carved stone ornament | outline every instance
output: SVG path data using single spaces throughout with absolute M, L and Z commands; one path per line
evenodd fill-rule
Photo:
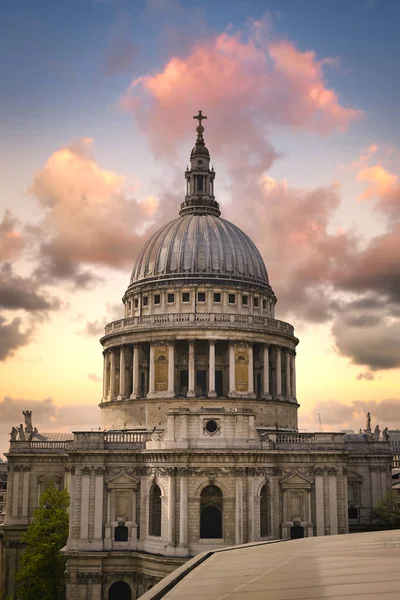
M 287 468 L 283 469 L 283 474 L 288 476 L 298 474 L 296 475 L 306 476 L 306 477 L 314 474 L 315 470 L 314 467 L 298 467 L 291 469 L 292 468 Z
M 16 472 L 20 472 L 22 470 L 22 466 L 20 465 L 14 465 L 13 467 L 13 471 Z
M 107 466 L 105 467 L 105 471 L 107 475 L 117 475 L 122 474 L 120 475 L 136 476 L 140 474 L 140 469 L 138 468 L 126 468 L 122 465 L 120 466 Z
M 96 475 L 103 475 L 105 471 L 105 467 L 101 466 L 96 466 L 94 470 Z
M 91 471 L 91 467 L 89 466 L 82 466 L 80 469 L 82 475 L 90 475 Z
M 140 470 L 141 474 L 149 476 L 157 476 L 155 477 L 169 476 L 173 475 L 175 471 L 175 467 L 145 467 L 141 469 Z
M 330 467 L 327 469 L 328 475 L 332 476 L 336 476 L 338 471 L 337 470 L 335 467 Z
M 314 469 L 314 475 L 319 476 L 323 475 L 325 470 L 324 467 L 317 467 L 315 468 Z
M 75 466 L 70 464 L 66 464 L 64 468 L 67 473 L 75 474 Z
M 101 584 L 102 580 L 102 574 L 100 573 L 82 572 L 78 572 L 77 575 L 77 580 L 78 584 Z

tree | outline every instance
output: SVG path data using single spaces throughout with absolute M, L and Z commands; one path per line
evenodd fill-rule
M 390 490 L 386 495 L 383 500 L 377 503 L 374 509 L 374 516 L 381 521 L 387 526 L 392 529 L 400 528 L 400 493 L 394 490 Z
M 18 600 L 65 600 L 65 568 L 66 560 L 59 551 L 67 543 L 69 518 L 67 511 L 69 504 L 69 496 L 67 491 L 60 492 L 51 484 L 43 493 L 40 499 L 39 506 L 34 512 L 33 519 L 22 539 L 26 546 L 20 561 L 20 567 L 16 576 Z

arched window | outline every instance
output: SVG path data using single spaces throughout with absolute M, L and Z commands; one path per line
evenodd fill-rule
M 223 536 L 222 527 L 223 507 L 222 492 L 216 485 L 209 485 L 202 490 L 200 498 L 200 539 L 221 539 Z
M 132 600 L 132 595 L 130 585 L 125 582 L 119 581 L 112 584 L 109 590 L 108 596 L 109 600 Z
M 268 527 L 269 523 L 268 522 L 268 493 L 267 486 L 263 485 L 260 492 L 260 536 L 263 537 L 267 536 L 269 534 Z
M 114 540 L 117 542 L 124 542 L 128 541 L 128 528 L 125 526 L 120 525 L 122 526 L 117 526 L 114 531 Z
M 161 491 L 158 485 L 154 484 L 151 487 L 149 495 L 149 534 L 153 536 L 161 536 Z

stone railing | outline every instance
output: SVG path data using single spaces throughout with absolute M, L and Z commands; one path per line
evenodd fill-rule
M 183 327 L 191 328 L 200 327 L 211 325 L 215 328 L 230 329 L 236 329 L 242 327 L 252 330 L 264 330 L 265 332 L 278 333 L 285 335 L 294 336 L 294 330 L 293 326 L 285 322 L 267 317 L 252 315 L 224 314 L 211 313 L 170 313 L 172 314 L 152 315 L 147 315 L 139 317 L 131 317 L 112 322 L 105 327 L 105 336 L 114 333 L 135 331 L 136 330 Z
M 148 440 L 150 435 L 149 432 L 129 432 L 120 431 L 116 432 L 108 432 L 104 434 L 104 442 L 107 443 L 119 444 L 120 443 L 124 444 L 127 443 L 144 444 Z
M 11 441 L 9 453 L 34 453 L 36 452 L 40 453 L 47 452 L 59 453 L 68 451 L 72 446 L 73 440 L 54 441 L 48 440 L 34 440 L 30 441 Z

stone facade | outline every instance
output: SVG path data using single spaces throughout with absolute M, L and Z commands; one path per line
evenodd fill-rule
M 297 433 L 296 346 L 293 325 L 274 319 L 276 300 L 262 259 L 252 241 L 239 229 L 221 218 L 214 194 L 215 173 L 203 137 L 200 113 L 196 144 L 191 153 L 191 168 L 186 171 L 187 193 L 178 218 L 165 226 L 148 241 L 138 258 L 124 299 L 125 318 L 107 325 L 102 341 L 104 358 L 103 389 L 101 404 L 104 431 L 75 433 L 71 439 L 56 439 L 13 433 L 8 456 L 10 473 L 4 533 L 2 585 L 9 595 L 14 593 L 14 575 L 21 549 L 20 541 L 44 488 L 50 482 L 69 491 L 71 499 L 69 539 L 64 551 L 67 558 L 67 599 L 72 600 L 96 600 L 135 599 L 164 576 L 200 551 L 249 542 L 307 536 L 344 534 L 351 526 L 372 524 L 372 508 L 391 486 L 391 455 L 389 442 L 374 438 L 369 432 L 352 436 L 335 433 Z

